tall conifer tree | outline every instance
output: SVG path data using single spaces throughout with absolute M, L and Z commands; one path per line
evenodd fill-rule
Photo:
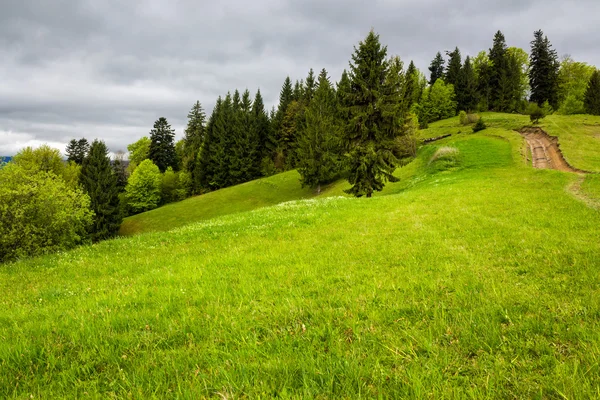
M 352 186 L 347 192 L 354 195 L 371 197 L 373 192 L 382 190 L 386 180 L 393 181 L 398 180 L 392 175 L 399 161 L 394 157 L 395 139 L 400 133 L 402 121 L 397 118 L 396 110 L 400 101 L 400 88 L 392 88 L 397 83 L 397 78 L 389 73 L 389 63 L 386 59 L 387 48 L 381 45 L 378 35 L 371 31 L 355 50 L 350 66 L 350 89 L 345 95 L 348 108 L 349 119 L 345 125 L 343 142 L 347 152 L 349 172 L 348 180 Z
M 433 85 L 438 79 L 443 78 L 444 74 L 444 65 L 445 61 L 442 56 L 440 52 L 438 52 L 435 57 L 432 61 L 429 68 L 430 74 L 429 85 Z
M 83 138 L 78 140 L 74 139 L 70 141 L 66 148 L 67 160 L 74 162 L 79 165 L 83 165 L 82 164 L 89 150 L 89 144 L 87 139 Z
M 101 240 L 107 239 L 116 235 L 119 229 L 122 219 L 119 207 L 119 190 L 117 186 L 117 176 L 114 174 L 108 154 L 108 150 L 104 142 L 95 140 L 90 147 L 89 152 L 82 165 L 80 180 L 85 192 L 89 195 L 91 201 L 90 206 L 95 215 L 93 224 L 90 230 L 90 236 L 94 242 Z
M 197 101 L 188 114 L 188 123 L 185 130 L 184 143 L 184 149 L 185 159 L 181 160 L 183 168 L 185 168 L 191 174 L 192 186 L 192 192 L 197 194 L 200 189 L 199 170 L 200 166 L 199 159 L 199 155 L 205 136 L 205 128 L 206 116 L 202 107 L 199 101 Z
M 448 64 L 445 73 L 444 78 L 445 82 L 454 85 L 455 89 L 458 84 L 460 77 L 462 65 L 462 60 L 460 51 L 457 46 L 454 51 L 446 53 L 449 58 Z
M 456 94 L 457 106 L 459 110 L 463 110 L 468 112 L 472 112 L 476 110 L 478 103 L 477 82 L 470 57 L 467 56 L 462 67 L 458 83 L 456 87 Z
M 556 52 L 552 47 L 547 37 L 544 37 L 542 30 L 534 31 L 534 39 L 531 43 L 529 78 L 529 82 L 531 91 L 530 101 L 534 102 L 541 106 L 547 100 L 552 107 L 558 108 L 558 77 L 560 65 L 558 61 L 558 57 Z
M 153 128 L 150 132 L 150 137 L 151 143 L 148 157 L 163 173 L 168 167 L 172 167 L 175 171 L 179 169 L 174 140 L 175 132 L 168 123 L 167 119 L 161 116 L 155 123 Z
M 305 112 L 306 126 L 298 140 L 298 170 L 301 176 L 302 186 L 308 186 L 312 188 L 317 188 L 317 192 L 320 193 L 321 185 L 331 181 L 338 174 L 340 166 L 340 127 L 338 117 L 336 95 L 327 75 L 327 71 L 323 68 L 318 79 L 318 84 L 314 96 Z

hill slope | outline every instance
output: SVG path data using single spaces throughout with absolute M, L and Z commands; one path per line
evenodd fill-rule
M 167 397 L 260 397 L 507 398 L 588 398 L 600 392 L 600 332 L 599 213 L 566 189 L 581 178 L 575 174 L 533 169 L 524 163 L 522 138 L 514 132 L 498 128 L 476 135 L 460 135 L 422 148 L 416 161 L 398 172 L 406 179 L 385 189 L 387 194 L 367 200 L 337 197 L 290 202 L 193 224 L 165 233 L 152 233 L 107 242 L 61 254 L 16 263 L 0 267 L 0 289 L 3 294 L 0 313 L 0 397 L 30 396 L 46 398 L 66 396 Z M 437 152 L 442 147 L 454 147 L 457 152 Z M 597 187 L 592 179 L 589 194 Z

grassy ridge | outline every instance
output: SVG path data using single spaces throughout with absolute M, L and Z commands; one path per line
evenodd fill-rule
M 114 396 L 140 398 L 271 397 L 496 398 L 587 398 L 600 395 L 600 280 L 598 268 L 600 213 L 572 197 L 565 188 L 577 178 L 573 174 L 527 168 L 522 160 L 522 142 L 515 132 L 493 128 L 484 135 L 464 135 L 422 148 L 417 161 L 399 171 L 405 181 L 387 187 L 388 194 L 371 199 L 333 198 L 288 203 L 190 225 L 168 233 L 154 233 L 110 241 L 62 254 L 16 263 L 0 269 L 0 289 L 3 293 L 0 319 L 0 397 Z M 457 163 L 429 162 L 438 147 L 458 148 Z
M 316 195 L 313 190 L 306 188 L 301 188 L 299 181 L 299 175 L 295 170 L 280 174 L 202 195 L 190 198 L 180 202 L 170 204 L 154 210 L 127 218 L 122 225 L 119 234 L 125 236 L 145 232 L 165 231 L 194 222 L 205 220 L 216 217 L 255 209 L 276 204 L 287 201 L 310 198 Z
M 147 232 L 167 231 L 174 228 L 224 215 L 247 211 L 288 201 L 315 197 L 316 193 L 308 188 L 300 188 L 299 175 L 295 170 L 285 173 L 235 186 L 165 206 L 155 210 L 126 218 L 121 226 L 120 235 L 127 236 Z M 600 172 L 600 117 L 586 116 L 553 116 L 546 117 L 542 126 L 552 135 L 559 136 L 561 147 L 568 161 L 577 168 Z M 517 130 L 529 124 L 529 117 L 517 114 L 483 113 L 482 115 L 490 129 L 486 131 L 488 135 L 501 134 L 507 130 Z M 450 133 L 454 135 L 453 140 L 462 136 L 469 136 L 472 131 L 470 126 L 461 126 L 457 117 L 431 124 L 429 129 L 420 131 L 421 138 L 437 137 Z M 414 173 L 422 166 L 423 159 L 419 158 L 408 166 L 397 170 L 396 175 L 401 179 L 401 183 L 387 185 L 383 191 L 373 194 L 379 196 L 397 193 L 412 185 Z M 351 187 L 346 181 L 338 181 L 323 189 L 320 197 L 345 196 L 344 189 Z

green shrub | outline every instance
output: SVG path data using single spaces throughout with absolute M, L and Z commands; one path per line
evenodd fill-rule
M 90 209 L 90 198 L 78 188 L 70 187 L 63 179 L 52 172 L 34 171 L 13 163 L 9 164 L 0 170 L 0 263 L 18 258 L 37 255 L 71 248 L 87 240 L 87 229 L 92 225 L 93 213 Z
M 468 125 L 469 123 L 468 116 L 466 112 L 464 111 L 460 111 L 459 114 L 459 120 L 461 125 Z
M 530 121 L 534 124 L 538 124 L 540 120 L 546 117 L 546 111 L 536 103 L 530 103 L 526 111 L 526 115 L 529 115 L 530 119 Z
M 486 129 L 487 127 L 483 119 L 484 118 L 479 118 L 477 122 L 473 128 L 473 132 L 475 133 Z
M 139 164 L 128 179 L 128 183 L 125 189 L 127 201 L 129 208 L 132 212 L 137 213 L 147 211 L 156 208 L 160 204 L 161 198 L 161 191 L 162 177 L 159 169 L 151 160 L 147 159 Z

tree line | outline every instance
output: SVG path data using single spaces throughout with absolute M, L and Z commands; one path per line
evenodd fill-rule
M 283 83 L 277 106 L 267 112 L 260 90 L 253 95 L 247 90 L 230 92 L 218 98 L 208 118 L 200 102 L 194 104 L 189 112 L 183 139 L 175 143 L 175 132 L 164 116 L 156 120 L 149 134 L 128 146 L 128 161 L 121 151 L 111 160 L 106 145 L 101 140 L 73 139 L 67 146 L 68 163 L 62 162 L 60 153 L 46 146 L 24 149 L 0 170 L 0 261 L 71 247 L 77 244 L 102 240 L 115 236 L 124 217 L 149 210 L 167 203 L 293 169 L 298 169 L 301 184 L 320 192 L 324 185 L 343 177 L 350 183 L 349 195 L 370 197 L 388 182 L 397 180 L 393 174 L 396 168 L 416 154 L 416 131 L 432 122 L 457 115 L 485 111 L 524 112 L 533 105 L 565 114 L 581 113 L 600 114 L 600 73 L 593 67 L 566 57 L 561 61 L 542 31 L 535 31 L 529 54 L 521 49 L 507 46 L 504 35 L 499 30 L 494 36 L 491 49 L 463 59 L 460 49 L 437 53 L 429 66 L 428 79 L 411 61 L 406 68 L 398 56 L 389 56 L 378 35 L 372 31 L 354 49 L 348 68 L 335 83 L 324 68 L 317 74 L 311 69 L 305 78 L 294 82 L 287 76 Z M 481 119 L 476 128 L 482 130 L 485 126 Z M 53 229 L 46 227 L 51 220 Z

